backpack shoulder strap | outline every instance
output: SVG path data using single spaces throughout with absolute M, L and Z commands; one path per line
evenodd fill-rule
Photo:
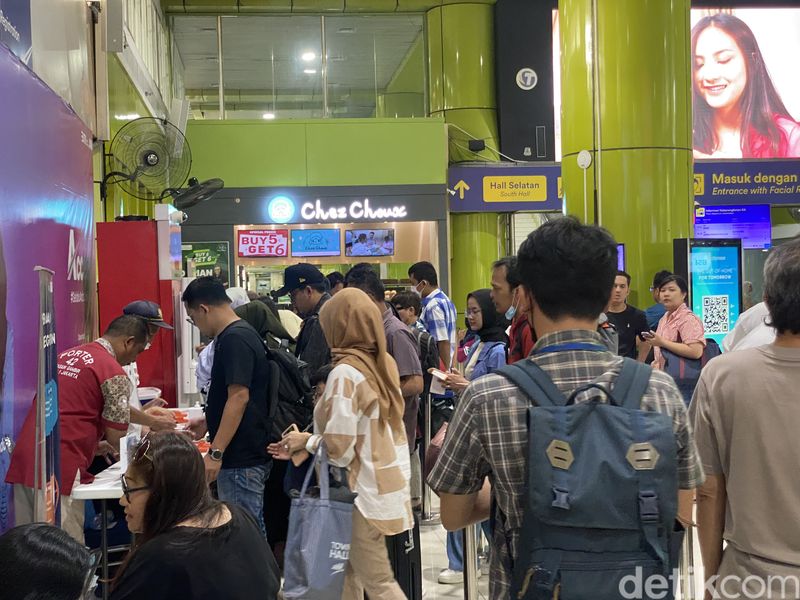
M 520 388 L 531 401 L 540 406 L 565 406 L 566 398 L 555 385 L 552 380 L 535 362 L 525 359 L 499 369 L 495 373 L 504 376 Z
M 622 369 L 614 384 L 613 391 L 614 398 L 619 402 L 622 407 L 629 409 L 638 410 L 641 405 L 641 399 L 647 390 L 652 372 L 652 367 L 629 358 L 625 358 Z

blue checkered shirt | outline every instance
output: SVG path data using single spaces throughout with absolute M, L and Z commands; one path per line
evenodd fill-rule
M 457 315 L 454 304 L 444 292 L 438 288 L 422 300 L 422 311 L 420 317 L 427 331 L 436 342 L 450 341 L 451 353 L 457 349 L 456 328 Z

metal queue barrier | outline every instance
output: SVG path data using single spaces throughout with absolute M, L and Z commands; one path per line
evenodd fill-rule
M 479 597 L 478 584 L 478 567 L 477 544 L 477 527 L 473 524 L 460 531 L 463 536 L 463 588 L 465 600 L 477 600 Z
M 423 414 L 424 418 L 424 436 L 422 450 L 421 470 L 422 474 L 422 513 L 420 523 L 421 526 L 434 526 L 440 524 L 440 519 L 438 514 L 433 512 L 432 501 L 432 492 L 426 481 L 425 472 L 425 453 L 430 445 L 433 435 L 431 422 L 432 404 L 430 393 L 424 397 L 424 410 Z
M 696 600 L 695 575 L 696 571 L 694 555 L 694 526 L 691 525 L 686 527 L 686 531 L 683 541 L 679 565 L 679 574 L 681 589 L 681 596 L 682 600 Z

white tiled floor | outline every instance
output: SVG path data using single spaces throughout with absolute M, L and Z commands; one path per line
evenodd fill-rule
M 446 551 L 446 532 L 440 524 L 435 526 L 422 526 L 420 530 L 422 559 L 423 565 L 423 587 L 425 600 L 436 600 L 440 598 L 464 598 L 463 584 L 439 584 L 437 580 L 439 572 L 448 566 Z M 488 575 L 478 578 L 478 584 L 479 600 L 488 600 Z M 438 501 L 434 495 L 434 510 L 438 513 Z

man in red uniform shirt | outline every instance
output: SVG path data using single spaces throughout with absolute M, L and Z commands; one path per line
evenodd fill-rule
M 62 528 L 74 538 L 83 544 L 84 509 L 83 501 L 72 500 L 71 494 L 74 484 L 93 482 L 93 477 L 87 470 L 92 461 L 98 444 L 103 437 L 117 449 L 121 438 L 126 434 L 129 422 L 129 399 L 132 392 L 132 383 L 121 367 L 130 363 L 144 350 L 149 338 L 148 326 L 145 320 L 136 316 L 124 315 L 111 322 L 103 336 L 96 341 L 72 348 L 60 354 L 57 362 L 60 435 L 60 483 Z M 14 501 L 17 525 L 33 521 L 35 450 L 35 412 L 30 409 L 17 440 L 5 481 L 14 484 Z

